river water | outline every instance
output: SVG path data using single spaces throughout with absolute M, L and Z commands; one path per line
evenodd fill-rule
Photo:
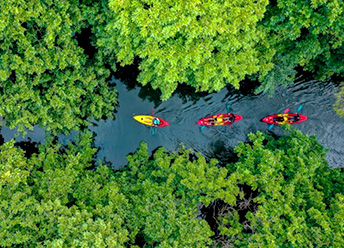
M 308 121 L 293 125 L 294 128 L 300 129 L 304 134 L 317 135 L 317 140 L 328 149 L 327 159 L 331 167 L 344 167 L 344 120 L 337 116 L 332 107 L 335 101 L 334 93 L 339 92 L 339 86 L 332 82 L 321 82 L 309 80 L 299 80 L 293 85 L 286 88 L 278 88 L 272 97 L 265 93 L 254 95 L 249 90 L 241 92 L 226 88 L 219 92 L 206 95 L 192 93 L 191 89 L 186 87 L 182 88 L 168 100 L 163 102 L 159 101 L 159 95 L 148 87 L 132 86 L 117 79 L 113 79 L 117 89 L 119 104 L 116 109 L 115 120 L 98 121 L 90 129 L 96 133 L 95 144 L 99 148 L 98 159 L 112 163 L 113 168 L 118 168 L 126 164 L 126 155 L 135 151 L 138 147 L 140 142 L 144 141 L 148 143 L 149 151 L 153 151 L 158 147 L 163 146 L 168 150 L 175 150 L 182 143 L 186 148 L 190 148 L 208 157 L 215 157 L 221 160 L 226 160 L 231 155 L 229 151 L 241 141 L 246 141 L 248 133 L 258 131 L 267 131 L 268 125 L 259 120 L 268 115 L 282 112 L 289 107 L 294 113 L 300 105 L 304 105 L 300 114 L 308 116 Z M 197 120 L 206 116 L 226 112 L 226 105 L 230 105 L 234 113 L 242 115 L 244 119 L 233 124 L 231 129 L 227 126 L 206 128 L 201 131 L 196 123 Z M 155 135 L 151 134 L 150 129 L 134 120 L 132 115 L 143 114 L 151 114 L 153 108 L 155 115 L 169 122 L 170 126 L 156 129 Z M 44 138 L 44 131 L 36 127 L 33 131 L 29 131 L 26 138 L 16 137 L 17 142 L 29 139 L 35 142 L 42 142 Z M 6 142 L 14 137 L 16 130 L 11 130 L 4 126 L 1 131 Z M 275 125 L 272 131 L 279 135 L 285 131 Z M 61 140 L 65 141 L 73 136 L 61 136 Z

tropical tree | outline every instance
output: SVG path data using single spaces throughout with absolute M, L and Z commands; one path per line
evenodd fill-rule
M 47 140 L 45 145 L 40 145 L 38 152 L 27 154 L 22 150 L 14 146 L 14 141 L 8 142 L 0 147 L 0 215 L 2 220 L 0 224 L 0 247 L 20 246 L 99 247 L 114 247 L 141 246 L 145 244 L 149 246 L 173 247 L 177 246 L 200 247 L 210 243 L 212 233 L 206 221 L 201 218 L 198 208 L 202 202 L 207 204 L 219 197 L 231 202 L 236 201 L 231 190 L 232 181 L 227 179 L 227 170 L 216 166 L 215 159 L 208 164 L 203 157 L 190 161 L 191 152 L 181 148 L 180 153 L 169 154 L 160 148 L 154 155 L 154 161 L 149 159 L 146 144 L 141 144 L 140 149 L 133 155 L 128 157 L 128 167 L 114 174 L 112 168 L 99 164 L 95 170 L 92 159 L 97 149 L 91 147 L 91 133 L 81 134 L 74 144 L 62 146 L 53 140 Z
M 329 169 L 326 161 L 324 148 L 314 138 L 300 133 L 302 132 L 289 130 L 289 133 L 277 139 L 259 132 L 249 135 L 249 142 L 239 144 L 235 149 L 240 161 L 219 168 L 218 161 L 213 159 L 208 162 L 199 154 L 195 154 L 182 148 L 178 153 L 168 153 L 162 148 L 158 149 L 153 156 L 149 157 L 146 144 L 143 143 L 135 154 L 128 157 L 128 165 L 117 175 L 121 191 L 133 205 L 126 223 L 131 236 L 131 244 L 169 247 L 173 245 L 195 247 L 208 245 L 212 234 L 209 228 L 216 234 L 212 239 L 215 246 L 219 244 L 240 247 L 275 247 L 292 246 L 303 247 L 339 245 L 343 242 L 344 225 L 338 225 L 343 219 L 340 214 L 343 210 L 344 176 L 340 169 Z M 201 217 L 208 221 L 209 227 L 196 217 Z
M 239 0 L 231 1 L 223 1 L 213 0 L 205 2 L 194 0 L 181 1 L 141 0 L 124 1 L 110 0 L 109 7 L 111 11 L 106 28 L 98 37 L 97 43 L 101 50 L 110 56 L 116 57 L 116 61 L 109 61 L 113 64 L 119 62 L 121 66 L 133 64 L 135 58 L 138 58 L 140 73 L 137 80 L 144 85 L 150 83 L 154 89 L 159 89 L 162 93 L 161 98 L 165 100 L 170 97 L 179 83 L 185 83 L 192 86 L 201 91 L 217 91 L 221 89 L 228 83 L 232 84 L 235 88 L 239 88 L 239 83 L 247 75 L 259 72 L 265 75 L 272 66 L 270 62 L 273 52 L 266 38 L 265 31 L 261 28 L 257 28 L 257 22 L 262 19 L 268 2 L 267 0 L 250 1 Z
M 310 137 L 298 131 L 292 131 L 291 133 L 276 140 L 270 136 L 259 133 L 249 135 L 250 143 L 240 143 L 235 149 L 240 159 L 237 163 L 227 166 L 230 173 L 236 175 L 238 185 L 247 185 L 251 192 L 256 191 L 256 196 L 247 202 L 245 212 L 238 208 L 238 204 L 245 198 L 243 194 L 238 197 L 237 206 L 225 205 L 226 211 L 222 211 L 219 217 L 221 234 L 227 237 L 227 245 L 234 245 L 238 247 L 316 247 L 341 246 L 344 241 L 344 226 L 339 222 L 343 221 L 343 217 L 339 215 L 343 210 L 343 201 L 344 179 L 342 171 L 338 169 L 330 169 L 327 164 L 323 147 L 317 142 L 315 137 Z
M 232 178 L 228 177 L 226 168 L 219 168 L 217 160 L 211 160 L 209 164 L 202 156 L 198 157 L 188 150 L 181 148 L 178 153 L 168 153 L 162 148 L 158 149 L 150 160 L 147 150 L 147 144 L 141 143 L 140 148 L 132 155 L 128 156 L 128 165 L 118 174 L 118 183 L 121 187 L 121 191 L 131 203 L 130 215 L 126 221 L 132 244 L 149 247 L 203 247 L 211 243 L 212 232 L 206 221 L 200 217 L 199 208 L 204 204 L 208 204 L 218 198 L 225 199 L 229 202 L 235 202 L 235 194 L 238 190 Z
M 105 80 L 109 75 L 109 71 L 105 69 L 102 63 L 89 60 L 84 51 L 78 44 L 76 34 L 89 25 L 85 18 L 90 18 L 90 13 L 97 13 L 93 11 L 82 11 L 85 7 L 77 1 L 57 1 L 59 2 L 37 0 L 31 1 L 18 1 L 10 0 L 1 2 L 0 25 L 0 93 L 0 115 L 5 119 L 8 126 L 13 128 L 18 126 L 20 131 L 38 124 L 44 127 L 48 130 L 68 132 L 89 124 L 88 119 L 99 119 L 106 116 L 111 118 L 116 100 L 116 92 L 110 89 Z
M 271 1 L 268 7 L 263 20 L 259 24 L 265 31 L 269 33 L 268 38 L 272 48 L 277 51 L 272 60 L 274 67 L 267 75 L 260 75 L 260 80 L 263 84 L 259 90 L 268 90 L 272 91 L 277 85 L 292 83 L 296 74 L 296 68 L 300 66 L 303 70 L 312 72 L 319 80 L 323 80 L 335 75 L 340 76 L 344 76 L 344 66 L 341 59 L 344 55 L 344 2 L 340 0 L 309 1 L 305 0 L 279 0 L 277 1 Z
M 115 172 L 109 167 L 99 164 L 96 168 L 93 159 L 96 149 L 92 147 L 91 133 L 82 133 L 74 143 L 63 146 L 50 139 L 33 154 L 25 154 L 23 150 L 15 147 L 13 141 L 3 144 L 0 149 L 0 247 L 21 246 L 45 246 L 74 247 L 78 246 L 113 247 L 203 247 L 220 242 L 225 245 L 241 247 L 284 247 L 340 246 L 343 242 L 344 181 L 342 170 L 327 167 L 324 150 L 314 137 L 303 135 L 297 130 L 277 139 L 260 133 L 249 135 L 249 142 L 240 144 L 235 148 L 239 161 L 220 168 L 218 161 L 214 159 L 208 161 L 202 156 L 184 148 L 172 153 L 160 148 L 150 157 L 145 143 L 132 155 L 128 156 L 128 165 Z
M 100 164 L 94 171 L 92 167 L 92 159 L 96 149 L 91 147 L 91 134 L 86 134 L 74 145 L 70 144 L 67 148 L 47 141 L 45 146 L 39 146 L 39 152 L 25 157 L 24 151 L 14 146 L 14 141 L 8 142 L 1 146 L 0 157 L 0 242 L 1 247 L 119 247 L 124 247 L 124 243 L 128 240 L 128 231 L 123 225 L 127 214 L 128 202 L 125 196 L 119 192 L 118 184 L 113 180 L 114 174 L 111 168 Z

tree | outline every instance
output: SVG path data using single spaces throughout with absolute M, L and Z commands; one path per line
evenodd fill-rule
M 91 134 L 83 133 L 75 143 L 71 143 L 67 146 L 62 146 L 53 140 L 47 140 L 45 145 L 40 145 L 38 153 L 24 155 L 24 150 L 14 147 L 14 141 L 8 142 L 0 147 L 0 216 L 2 220 L 0 224 L 0 246 L 48 246 L 71 247 L 87 246 L 104 247 L 123 247 L 139 245 L 170 247 L 180 246 L 201 247 L 211 242 L 212 233 L 206 221 L 199 217 L 199 207 L 202 202 L 206 204 L 220 196 L 230 202 L 235 200 L 232 191 L 227 192 L 233 182 L 227 179 L 227 169 L 216 167 L 217 161 L 206 162 L 203 157 L 190 161 L 191 152 L 181 148 L 180 153 L 169 154 L 160 148 L 154 155 L 154 161 L 148 159 L 147 144 L 141 144 L 140 149 L 133 155 L 128 157 L 128 166 L 114 174 L 112 168 L 99 164 L 95 170 L 92 159 L 96 151 L 91 145 Z
M 97 149 L 92 147 L 92 134 L 83 132 L 74 143 L 63 146 L 50 139 L 40 146 L 38 151 L 30 155 L 15 147 L 13 141 L 6 143 L 0 147 L 0 247 L 24 246 L 42 246 L 77 247 L 82 246 L 111 247 L 205 247 L 220 240 L 225 245 L 240 247 L 285 247 L 339 246 L 343 243 L 344 177 L 340 169 L 329 169 L 325 159 L 325 151 L 315 138 L 304 135 L 297 131 L 292 131 L 278 139 L 259 133 L 249 135 L 249 142 L 240 144 L 235 148 L 239 161 L 220 168 L 218 161 L 214 159 L 207 160 L 202 156 L 182 147 L 176 152 L 168 152 L 160 147 L 150 158 L 146 144 L 142 143 L 135 153 L 127 157 L 128 165 L 115 172 L 109 167 L 100 164 L 95 168 L 93 158 Z M 216 205 L 221 211 L 204 211 Z M 211 218 L 215 218 L 215 222 L 211 222 Z
M 335 246 L 343 244 L 344 238 L 343 234 L 344 226 L 338 223 L 342 221 L 342 217 L 337 214 L 343 211 L 343 202 L 344 178 L 341 170 L 329 168 L 325 159 L 325 152 L 322 146 L 317 142 L 315 137 L 304 136 L 298 131 L 292 131 L 291 133 L 276 140 L 270 136 L 259 133 L 249 135 L 250 143 L 240 143 L 235 149 L 240 158 L 237 163 L 229 165 L 228 169 L 234 177 L 238 178 L 238 184 L 245 185 L 258 192 L 240 221 L 239 216 L 243 214 L 227 206 L 231 210 L 219 218 L 221 223 L 220 229 L 222 235 L 226 235 L 231 244 L 240 247 L 327 247 L 331 245 Z M 243 198 L 243 194 L 239 199 Z
M 270 2 L 263 20 L 259 24 L 265 31 L 269 33 L 268 38 L 272 48 L 277 51 L 271 62 L 275 65 L 267 75 L 260 75 L 260 82 L 263 83 L 259 90 L 272 90 L 279 84 L 287 84 L 293 82 L 296 72 L 295 68 L 299 67 L 316 75 L 319 80 L 327 79 L 333 75 L 344 76 L 344 66 L 341 59 L 344 54 L 344 32 L 344 2 L 340 0 L 309 1 L 305 0 L 281 0 Z
M 111 118 L 116 102 L 116 92 L 110 89 L 105 80 L 109 75 L 109 71 L 105 69 L 103 64 L 98 61 L 90 61 L 79 46 L 75 35 L 88 25 L 85 19 L 90 17 L 81 10 L 86 7 L 76 1 L 61 1 L 57 2 L 36 0 L 32 1 L 16 1 L 10 0 L 1 2 L 0 24 L 0 101 L 4 104 L 0 104 L 0 115 L 6 120 L 6 124 L 11 128 L 18 127 L 20 132 L 27 128 L 32 129 L 34 125 L 38 124 L 55 133 L 61 131 L 67 133 L 71 130 L 76 130 L 89 124 L 88 119 L 99 119 L 106 116 Z
M 289 129 L 287 134 L 277 139 L 259 132 L 249 135 L 249 142 L 239 144 L 235 149 L 240 161 L 219 168 L 218 161 L 213 159 L 207 162 L 200 154 L 195 155 L 191 151 L 181 148 L 178 153 L 168 153 L 162 148 L 158 149 L 151 158 L 147 152 L 147 145 L 143 143 L 135 154 L 128 156 L 128 166 L 116 174 L 122 192 L 132 204 L 126 225 L 131 235 L 131 244 L 148 247 L 157 246 L 170 247 L 174 246 L 201 247 L 209 244 L 212 233 L 209 228 L 217 232 L 213 240 L 215 246 L 220 239 L 223 245 L 242 247 L 276 247 L 291 246 L 300 247 L 327 246 L 333 243 L 340 245 L 343 241 L 343 225 L 336 226 L 343 220 L 340 214 L 343 210 L 344 176 L 340 169 L 329 169 L 326 161 L 324 148 L 314 138 Z M 205 225 L 204 221 L 198 218 L 205 215 L 209 225 Z M 217 207 L 219 211 L 208 211 L 213 206 Z M 211 221 L 212 216 L 215 216 L 215 221 Z
M 214 0 L 203 2 L 195 0 L 181 1 L 140 0 L 126 1 L 119 1 L 111 0 L 109 4 L 111 10 L 106 29 L 99 36 L 97 43 L 100 49 L 115 57 L 121 66 L 132 64 L 135 58 L 139 58 L 139 68 L 141 72 L 138 77 L 138 81 L 144 85 L 151 83 L 153 89 L 160 89 L 162 93 L 161 98 L 165 100 L 171 96 L 179 83 L 185 83 L 194 87 L 200 91 L 219 91 L 228 83 L 232 84 L 235 88 L 239 88 L 239 82 L 248 75 L 259 72 L 265 75 L 272 65 L 270 61 L 273 55 L 273 51 L 267 41 L 265 31 L 256 27 L 257 21 L 262 20 L 268 0 L 250 1 L 237 0 L 233 1 L 220 1 Z M 113 64 L 117 61 L 109 61 Z
M 128 238 L 128 230 L 123 226 L 128 203 L 124 195 L 120 193 L 111 168 L 100 164 L 96 170 L 89 169 L 96 149 L 91 147 L 91 134 L 84 134 L 81 139 L 77 141 L 77 145 L 70 144 L 67 148 L 48 140 L 44 146 L 40 146 L 38 154 L 32 154 L 30 158 L 26 158 L 22 150 L 14 147 L 14 141 L 8 142 L 0 147 L 0 215 L 1 219 L 0 228 L 0 247 L 7 247 L 96 247 L 123 247 Z
M 203 247 L 210 243 L 212 233 L 206 221 L 201 218 L 199 209 L 202 204 L 207 205 L 217 198 L 222 198 L 230 202 L 235 201 L 234 193 L 238 190 L 231 177 L 227 177 L 227 169 L 217 167 L 218 162 L 213 160 L 207 163 L 204 157 L 194 155 L 191 151 L 181 148 L 178 153 L 168 153 L 162 148 L 158 149 L 150 160 L 147 150 L 147 144 L 141 143 L 140 148 L 132 155 L 128 156 L 128 165 L 118 174 L 118 183 L 121 187 L 121 192 L 126 195 L 131 203 L 130 215 L 126 221 L 131 238 L 131 242 L 142 247 Z

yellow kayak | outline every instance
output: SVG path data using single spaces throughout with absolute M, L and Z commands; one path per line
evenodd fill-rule
M 169 124 L 168 122 L 160 118 L 154 116 L 146 115 L 137 115 L 132 117 L 139 122 L 146 125 L 151 126 L 156 126 L 161 127 L 168 126 Z M 153 122 L 154 119 L 157 119 L 161 122 L 157 125 L 154 125 Z

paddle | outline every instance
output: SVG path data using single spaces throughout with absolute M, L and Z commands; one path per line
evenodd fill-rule
M 296 113 L 297 113 L 301 110 L 303 106 L 301 104 L 298 108 Z
M 271 124 L 268 129 L 269 130 L 271 130 L 274 126 L 274 124 Z M 288 113 L 290 110 L 290 108 L 287 108 L 284 112 L 284 113 Z
M 227 112 L 228 115 L 231 111 L 230 112 L 231 108 L 233 110 L 230 106 L 230 105 L 227 104 L 226 106 Z M 231 130 L 232 130 L 231 124 L 233 123 L 231 121 L 229 125 Z
M 150 129 L 150 133 L 153 135 L 155 135 L 155 128 L 152 126 Z
M 230 111 L 230 105 L 226 105 L 227 113 L 231 112 Z
M 151 126 L 150 129 L 150 133 L 153 135 L 155 135 L 155 130 L 154 126 Z M 151 115 L 154 116 L 154 107 L 151 112 Z

